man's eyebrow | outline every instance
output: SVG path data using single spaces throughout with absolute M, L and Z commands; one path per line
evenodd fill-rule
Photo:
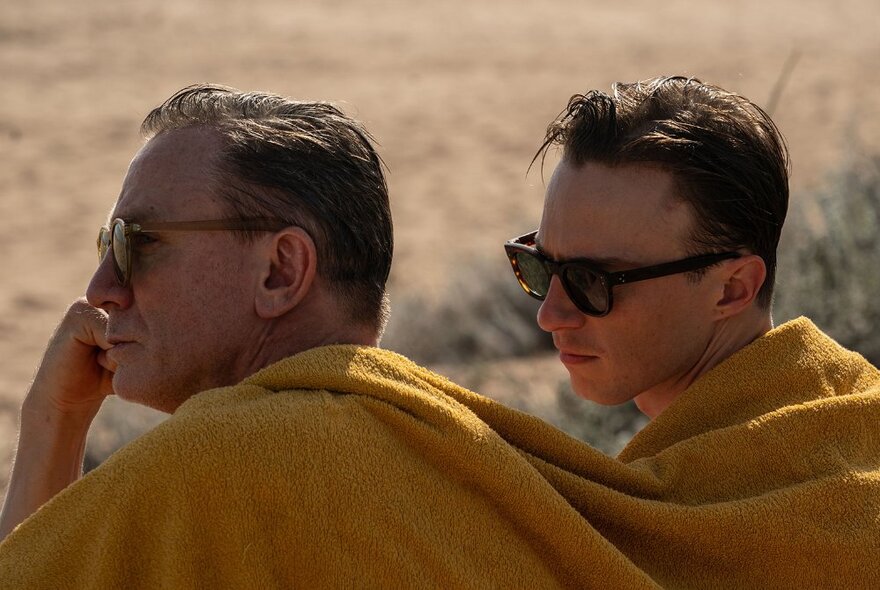
M 542 247 L 540 239 L 536 233 L 534 240 L 536 250 L 543 254 L 547 254 L 546 253 L 543 247 Z
M 158 221 L 155 217 L 155 211 L 152 209 L 136 209 L 126 210 L 120 213 L 121 212 L 114 211 L 110 217 L 110 221 L 119 218 L 121 218 L 128 222 L 140 222 L 138 223 Z
M 598 267 L 636 268 L 644 265 L 638 262 L 614 256 L 601 257 L 574 256 L 574 257 L 561 259 L 562 262 L 574 260 L 587 262 Z M 543 255 L 553 260 L 553 256 L 549 256 L 541 244 L 540 240 L 536 235 L 535 242 L 535 249 Z

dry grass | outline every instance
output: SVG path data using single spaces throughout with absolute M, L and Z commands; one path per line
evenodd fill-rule
M 777 316 L 783 319 L 805 314 L 841 343 L 860 352 L 876 365 L 880 365 L 880 297 L 880 174 L 880 157 L 867 155 L 857 149 L 849 153 L 842 166 L 830 173 L 827 183 L 813 196 L 821 214 L 819 227 L 806 223 L 803 214 L 796 210 L 794 220 L 786 235 L 780 258 L 781 270 L 776 304 Z

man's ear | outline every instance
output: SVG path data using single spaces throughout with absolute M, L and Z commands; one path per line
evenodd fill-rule
M 255 298 L 255 310 L 261 318 L 268 319 L 280 317 L 298 305 L 312 289 L 317 271 L 317 254 L 314 242 L 309 234 L 301 228 L 292 226 L 273 234 L 271 241 L 266 247 L 267 257 L 263 259 L 269 263 L 262 274 Z
M 738 314 L 751 305 L 757 296 L 766 279 L 767 272 L 765 262 L 759 255 L 746 255 L 739 258 L 723 263 L 724 282 L 721 296 L 716 303 L 716 312 L 723 317 L 730 317 Z

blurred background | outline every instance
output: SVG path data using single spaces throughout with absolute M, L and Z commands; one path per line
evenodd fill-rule
M 96 263 L 94 239 L 116 197 L 129 160 L 141 144 L 137 129 L 145 113 L 179 88 L 197 82 L 217 82 L 248 90 L 267 90 L 297 98 L 331 100 L 368 125 L 388 166 L 397 249 L 391 283 L 393 314 L 384 345 L 411 356 L 481 392 L 536 413 L 612 454 L 645 422 L 631 406 L 609 410 L 579 400 L 569 390 L 565 371 L 534 324 L 535 305 L 517 289 L 501 247 L 506 239 L 538 226 L 544 185 L 540 169 L 525 173 L 548 123 L 575 93 L 664 74 L 688 74 L 743 94 L 769 109 L 789 143 L 793 163 L 791 212 L 784 237 L 775 319 L 779 322 L 805 313 L 843 342 L 878 362 L 880 179 L 877 155 L 880 151 L 880 5 L 874 0 L 740 0 L 736 2 L 548 0 L 445 0 L 215 1 L 183 0 L 100 1 L 6 0 L 0 6 L 0 492 L 4 487 L 16 437 L 18 409 L 50 334 L 69 302 L 82 294 Z M 88 465 L 95 465 L 119 445 L 163 418 L 114 399 L 103 407 L 89 442 Z

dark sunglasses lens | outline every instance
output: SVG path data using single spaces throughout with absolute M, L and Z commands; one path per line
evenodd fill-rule
M 522 285 L 525 289 L 535 296 L 540 298 L 544 298 L 549 290 L 550 276 L 542 260 L 533 254 L 524 251 L 520 251 L 515 254 L 516 263 L 520 273 L 519 278 Z
M 113 253 L 117 278 L 121 283 L 125 283 L 125 273 L 129 267 L 128 253 L 127 248 L 127 239 L 125 235 L 124 227 L 122 223 L 115 223 L 112 228 L 113 234 Z
M 587 267 L 569 266 L 565 271 L 563 279 L 568 288 L 569 295 L 580 309 L 587 313 L 603 314 L 608 310 L 608 291 L 600 275 Z

